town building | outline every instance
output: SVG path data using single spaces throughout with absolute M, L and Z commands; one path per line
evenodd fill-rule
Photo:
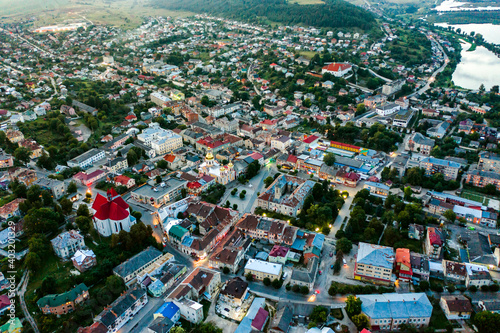
M 401 109 L 401 107 L 395 103 L 382 103 L 384 104 L 377 105 L 375 108 L 376 113 L 381 116 L 386 116 L 394 114 L 400 111 Z
M 88 299 L 89 295 L 87 286 L 82 283 L 77 286 L 71 290 L 61 294 L 53 294 L 47 295 L 41 298 L 37 301 L 37 305 L 43 314 L 52 314 L 59 315 L 69 313 L 73 311 L 77 305 Z
M 145 274 L 149 274 L 159 269 L 164 265 L 175 258 L 169 253 L 162 254 L 162 252 L 150 246 L 144 250 L 122 263 L 113 269 L 113 273 L 117 276 L 123 279 L 126 285 L 131 285 L 137 281 L 137 278 Z
M 472 305 L 469 299 L 462 295 L 445 295 L 441 296 L 439 304 L 445 315 L 448 320 L 469 320 L 473 310 Z
M 107 328 L 107 332 L 117 332 L 130 320 L 143 308 L 145 307 L 148 302 L 148 298 L 145 290 L 138 287 L 133 287 L 120 296 L 109 306 L 104 309 L 95 319 L 96 322 L 100 322 Z
M 96 196 L 92 205 L 94 225 L 98 232 L 105 237 L 111 236 L 113 234 L 117 234 L 122 230 L 129 232 L 132 225 L 136 224 L 136 218 L 130 214 L 130 209 L 128 205 L 118 193 L 112 188 L 107 191 L 107 198 L 98 193 Z
M 66 195 L 67 185 L 64 181 L 60 181 L 55 179 L 47 178 L 38 178 L 37 180 L 33 182 L 34 185 L 38 185 L 41 189 L 46 190 L 52 193 L 53 198 L 57 200 Z
M 67 163 L 69 167 L 78 167 L 81 169 L 86 169 L 90 167 L 95 163 L 105 158 L 105 154 L 104 150 L 94 148 L 68 161 Z
M 314 285 L 318 272 L 319 268 L 319 261 L 320 261 L 318 257 L 314 257 L 309 260 L 305 269 L 293 269 L 290 280 L 290 284 L 293 285 L 306 286 L 311 291 Z
M 92 250 L 87 250 L 83 249 L 81 250 L 77 250 L 71 259 L 75 268 L 79 270 L 77 271 L 83 272 L 96 265 L 97 261 L 96 260 L 96 256 Z
M 269 278 L 272 282 L 272 280 L 281 278 L 282 270 L 282 266 L 281 264 L 266 262 L 261 260 L 255 259 L 249 259 L 245 266 L 244 275 L 251 274 L 255 280 L 264 280 L 264 278 Z
M 153 206 L 158 207 L 174 200 L 182 195 L 182 189 L 186 188 L 188 181 L 180 180 L 176 178 L 168 178 L 163 180 L 161 184 L 153 186 L 149 184 L 149 183 L 139 187 L 131 192 L 131 198 L 138 202 L 149 204 Z
M 84 237 L 76 230 L 70 230 L 60 234 L 56 237 L 51 240 L 52 246 L 56 255 L 61 258 L 65 259 L 69 258 L 79 250 L 85 247 Z
M 220 184 L 225 185 L 232 181 L 236 180 L 236 172 L 234 166 L 232 162 L 230 162 L 226 165 L 220 165 L 214 157 L 210 147 L 205 157 L 205 161 L 200 164 L 199 168 L 200 176 L 204 175 L 208 175 L 214 178 L 216 182 Z
M 384 184 L 370 181 L 366 181 L 364 184 L 364 189 L 368 189 L 371 195 L 377 196 L 382 198 L 386 198 L 389 194 L 390 187 Z
M 432 313 L 433 307 L 425 293 L 387 293 L 389 294 L 367 295 L 356 295 L 356 297 L 362 301 L 361 308 L 361 313 L 365 314 L 370 319 L 370 330 L 394 331 L 399 330 L 401 324 L 412 325 L 418 329 L 428 327 Z
M 395 273 L 397 277 L 400 282 L 411 282 L 413 273 L 412 272 L 410 250 L 406 248 L 396 248 L 395 267 Z
M 428 227 L 425 240 L 424 247 L 425 254 L 429 256 L 429 258 L 436 259 L 440 259 L 442 255 L 442 251 L 444 243 L 444 236 L 442 230 L 438 228 L 432 227 Z
M 420 161 L 420 167 L 425 169 L 426 176 L 431 176 L 434 174 L 439 173 L 443 174 L 445 180 L 456 180 L 460 169 L 460 164 L 455 162 L 436 158 L 432 157 L 426 157 Z
M 435 144 L 435 140 L 427 138 L 420 133 L 416 132 L 411 134 L 406 142 L 405 150 L 416 152 L 420 154 L 426 155 L 430 155 L 430 153 Z
M 19 208 L 19 204 L 25 201 L 27 199 L 21 198 L 16 198 L 16 199 L 0 207 L 0 217 L 6 220 L 15 216 L 20 216 L 21 212 Z
M 312 189 L 314 185 L 314 182 L 296 177 L 280 174 L 275 180 L 257 199 L 257 206 L 267 210 L 276 212 L 290 216 L 295 216 L 301 208 L 305 199 Z
M 277 311 L 271 322 L 269 326 L 269 333 L 289 333 L 293 317 L 293 313 L 289 306 L 284 306 Z
M 495 171 L 491 171 L 471 170 L 466 174 L 465 182 L 476 187 L 482 188 L 489 184 L 495 185 L 496 189 L 500 191 L 500 174 Z
M 500 173 L 500 156 L 497 154 L 492 152 L 484 151 L 483 151 L 479 153 L 479 155 L 478 170 L 483 171 L 489 171 L 497 173 L 497 174 Z
M 359 245 L 354 272 L 354 279 L 384 285 L 391 285 L 395 282 L 395 278 L 393 278 L 392 273 L 395 257 L 393 248 L 360 242 Z
M 244 281 L 239 277 L 234 277 L 226 282 L 226 283 L 221 290 L 219 294 L 220 299 L 227 304 L 237 307 L 241 306 L 247 297 L 248 293 L 248 283 Z
M 347 63 L 330 63 L 322 68 L 322 74 L 328 73 L 333 75 L 336 77 L 343 77 L 350 71 L 352 71 L 352 65 L 351 65 Z

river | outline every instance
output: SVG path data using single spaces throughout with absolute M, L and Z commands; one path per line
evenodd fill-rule
M 462 42 L 461 60 L 452 76 L 452 79 L 455 85 L 469 89 L 478 89 L 481 84 L 484 84 L 487 91 L 494 85 L 500 85 L 500 59 L 494 54 L 483 46 L 479 46 L 472 52 L 467 51 L 470 47 L 470 43 Z
M 434 9 L 439 12 L 463 11 L 483 11 L 500 10 L 500 7 L 496 6 L 479 7 L 475 7 L 470 3 L 466 2 L 462 2 L 454 0 L 445 0 L 437 6 Z
M 446 28 L 450 26 L 456 29 L 460 28 L 462 32 L 469 34 L 473 31 L 473 32 L 481 34 L 486 42 L 496 44 L 500 44 L 500 25 L 490 24 L 492 23 L 476 24 L 456 24 L 450 25 L 446 23 L 437 23 L 434 25 Z

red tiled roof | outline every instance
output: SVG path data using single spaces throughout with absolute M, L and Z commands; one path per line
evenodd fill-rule
M 344 71 L 352 67 L 350 64 L 344 63 L 332 63 L 325 66 L 322 68 L 325 70 L 336 72 L 339 71 Z
M 319 138 L 319 136 L 313 135 L 310 136 L 302 141 L 305 142 L 303 143 L 309 144 L 313 142 Z

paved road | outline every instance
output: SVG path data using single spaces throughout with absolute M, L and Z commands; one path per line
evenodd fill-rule
M 29 270 L 26 270 L 17 288 L 17 291 L 20 301 L 21 308 L 26 318 L 32 327 L 35 333 L 40 333 L 40 332 L 35 321 L 28 310 L 26 304 L 24 297 L 28 283 L 29 279 Z

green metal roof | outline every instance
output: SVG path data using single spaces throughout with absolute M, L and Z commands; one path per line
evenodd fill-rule
M 73 301 L 80 295 L 85 291 L 89 290 L 85 284 L 81 283 L 81 284 L 77 286 L 71 290 L 64 293 L 58 294 L 50 294 L 43 297 L 38 300 L 37 303 L 40 308 L 42 308 L 48 305 L 50 307 L 56 307 L 61 305 L 67 302 Z
M 175 225 L 171 227 L 169 231 L 169 235 L 180 240 L 182 239 L 182 238 L 188 231 L 187 229 L 183 227 L 178 225 Z

